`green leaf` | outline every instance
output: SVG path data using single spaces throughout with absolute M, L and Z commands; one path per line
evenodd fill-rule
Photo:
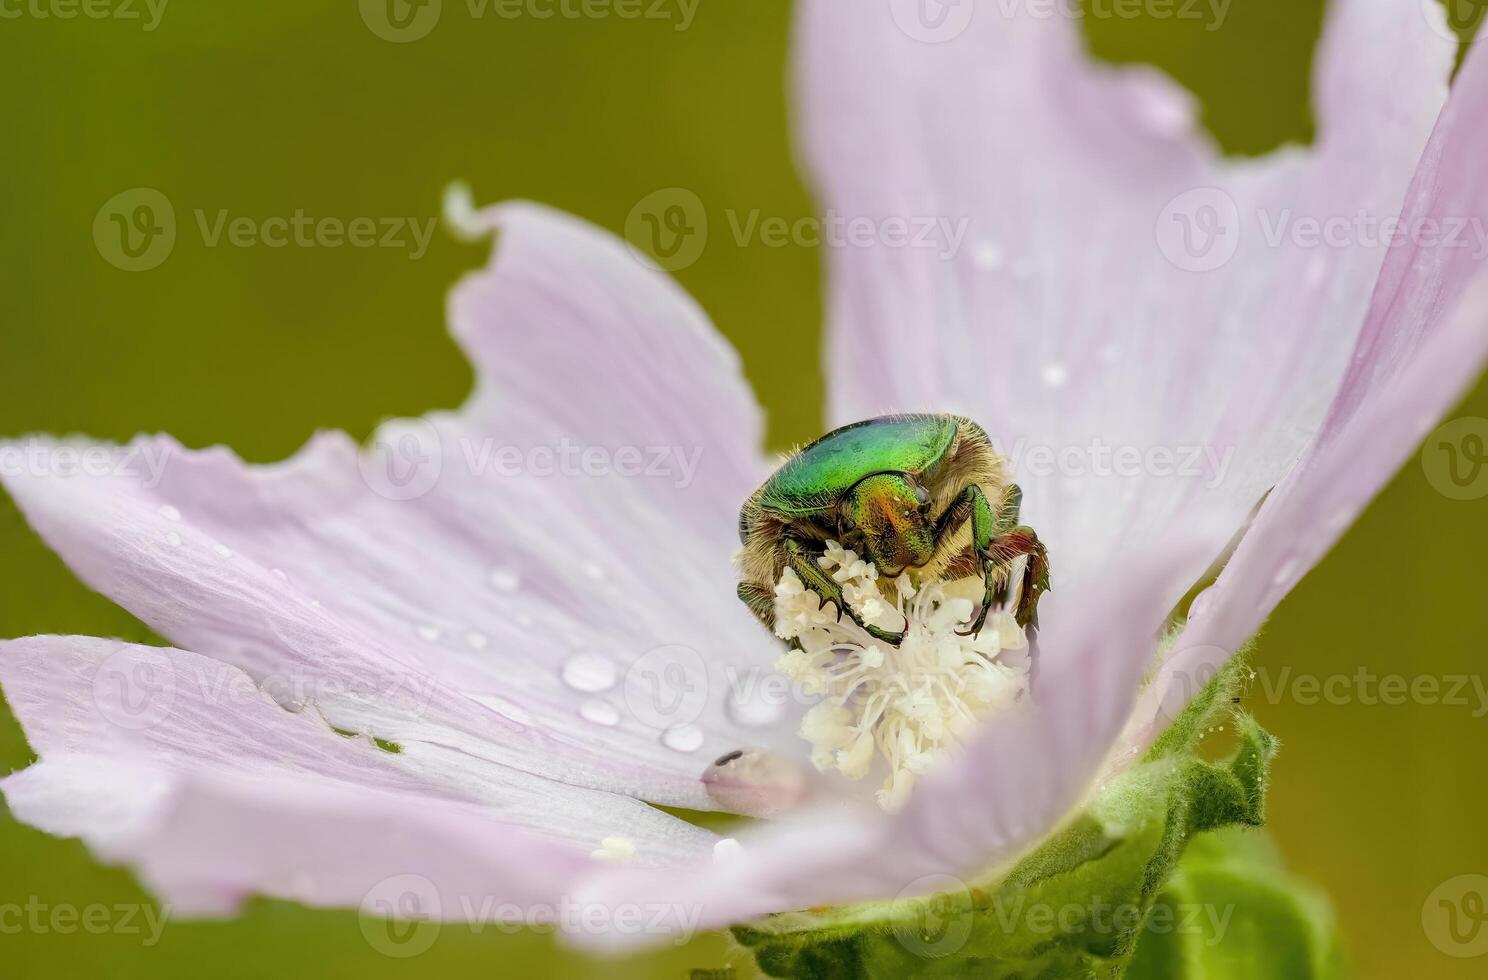
M 1230 828 L 1197 838 L 1158 898 L 1126 975 L 1129 980 L 1325 980 L 1343 975 L 1343 959 L 1327 901 L 1283 871 L 1265 834 L 1253 829 Z
M 1243 669 L 1234 663 L 1207 686 L 1139 764 L 1109 781 L 1083 811 L 1011 867 L 968 882 L 942 875 L 915 884 L 934 887 L 935 895 L 773 916 L 733 932 L 767 976 L 816 978 L 903 977 L 1123 977 L 1139 958 L 1146 976 L 1190 976 L 1163 972 L 1176 963 L 1211 965 L 1246 955 L 1245 946 L 1272 924 L 1291 923 L 1294 956 L 1325 964 L 1328 931 L 1316 901 L 1302 901 L 1270 857 L 1267 878 L 1242 879 L 1230 828 L 1254 828 L 1263 822 L 1266 784 L 1277 741 L 1233 705 Z M 1200 927 L 1178 929 L 1171 917 L 1211 903 L 1210 892 L 1222 898 L 1205 934 Z M 1217 732 L 1234 739 L 1233 750 L 1217 762 L 1200 758 L 1199 748 Z M 1316 973 L 1236 974 L 1232 976 L 1327 976 Z M 1220 849 L 1203 843 L 1212 838 L 1226 842 Z M 1310 908 L 1311 919 L 1292 914 Z

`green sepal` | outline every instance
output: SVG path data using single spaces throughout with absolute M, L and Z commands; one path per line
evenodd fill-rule
M 821 978 L 896 977 L 1122 977 L 1151 930 L 1154 902 L 1182 902 L 1171 889 L 1175 873 L 1192 842 L 1220 828 L 1260 826 L 1264 816 L 1265 788 L 1277 741 L 1233 704 L 1244 670 L 1233 663 L 1196 697 L 1140 763 L 1110 781 L 1080 813 L 1014 865 L 931 896 L 777 915 L 732 931 L 736 940 L 751 952 L 766 976 Z M 1234 739 L 1234 748 L 1218 762 L 1200 758 L 1200 748 L 1217 733 Z M 1195 882 L 1208 882 L 1214 872 L 1195 870 Z M 1191 957 L 1185 947 L 1173 955 Z

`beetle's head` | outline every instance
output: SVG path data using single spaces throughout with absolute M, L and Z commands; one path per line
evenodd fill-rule
M 839 512 L 839 523 L 844 537 L 861 538 L 863 555 L 877 567 L 881 575 L 893 578 L 908 568 L 923 566 L 934 554 L 934 528 L 929 514 L 930 494 L 911 476 L 901 473 L 883 473 L 865 478 L 852 487 L 843 500 Z

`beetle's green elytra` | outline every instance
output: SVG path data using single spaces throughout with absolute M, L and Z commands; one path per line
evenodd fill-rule
M 866 420 L 834 430 L 801 449 L 763 485 L 760 506 L 778 513 L 802 516 L 836 508 L 846 491 L 870 475 L 900 473 L 922 476 L 942 461 L 958 430 L 955 418 L 945 415 L 907 415 Z
M 873 563 L 881 576 L 891 579 L 907 572 L 924 580 L 982 575 L 986 583 L 985 598 L 967 632 L 979 632 L 992 605 L 1009 599 L 1014 560 L 1026 555 L 1016 613 L 1019 625 L 1036 628 L 1038 598 L 1051 587 L 1047 554 L 1033 529 L 1018 524 L 1021 495 L 983 429 L 969 418 L 947 414 L 913 414 L 872 418 L 833 430 L 795 453 L 747 500 L 740 513 L 739 530 L 741 540 L 739 596 L 767 627 L 774 628 L 774 586 L 786 568 L 791 568 L 805 586 L 878 639 L 896 644 L 903 636 L 864 624 L 844 602 L 840 585 L 823 572 L 818 561 L 828 541 L 836 540 Z

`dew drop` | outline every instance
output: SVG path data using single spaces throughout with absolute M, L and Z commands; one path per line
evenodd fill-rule
M 614 662 L 605 656 L 595 653 L 581 653 L 569 658 L 563 665 L 561 675 L 564 682 L 575 690 L 586 693 L 598 693 L 609 689 L 615 684 L 618 676 L 618 670 Z
M 175 507 L 170 505 L 163 505 L 158 509 L 158 513 L 166 519 L 174 522 L 178 522 L 182 520 L 181 512 Z
M 531 627 L 534 623 L 533 617 L 525 613 L 518 613 L 513 618 L 513 622 L 520 627 L 525 628 Z
M 179 547 L 183 542 L 182 536 L 178 533 L 174 531 L 166 533 L 165 539 L 168 544 L 174 547 Z
M 723 838 L 715 843 L 713 847 L 713 863 L 718 864 L 725 864 L 738 858 L 742 853 L 742 846 L 738 840 L 733 838 Z
M 521 585 L 521 579 L 519 573 L 513 569 L 505 567 L 500 567 L 491 570 L 488 576 L 488 583 L 491 588 L 499 592 L 513 592 Z
M 1287 559 L 1278 570 L 1273 580 L 1273 584 L 1278 587 L 1287 588 L 1295 583 L 1300 565 L 1298 558 L 1293 557 Z
M 425 624 L 418 627 L 418 635 L 425 640 L 429 642 L 435 642 L 439 640 L 440 636 L 440 630 L 435 626 L 431 624 Z
M 988 241 L 979 244 L 974 252 L 973 260 L 977 268 L 986 271 L 995 271 L 1003 265 L 1003 254 L 1001 250 L 995 243 Z
M 1317 287 L 1326 279 L 1328 263 L 1326 256 L 1318 254 L 1313 256 L 1308 265 L 1306 272 L 1306 282 L 1309 287 Z
M 1068 380 L 1068 369 L 1061 363 L 1056 362 L 1046 365 L 1041 372 L 1041 378 L 1044 384 L 1051 388 L 1059 388 L 1065 385 Z
M 473 650 L 482 650 L 486 649 L 489 643 L 489 639 L 483 632 L 473 630 L 466 633 L 465 639 L 468 646 Z
M 284 570 L 277 568 L 273 568 L 270 573 L 283 582 L 288 582 L 288 577 Z
M 601 698 L 592 698 L 582 703 L 579 708 L 579 714 L 585 720 L 597 725 L 608 727 L 612 727 L 619 724 L 621 717 L 619 710 L 611 703 Z
M 605 578 L 606 574 L 602 566 L 594 562 L 588 561 L 582 566 L 584 574 L 593 581 L 601 581 Z
M 728 812 L 769 819 L 785 815 L 806 800 L 806 778 L 801 766 L 787 756 L 757 748 L 740 748 L 718 758 L 702 772 L 702 785 L 708 792 L 708 798 Z
M 224 558 L 231 558 L 234 554 L 232 550 L 226 545 L 218 543 L 214 545 L 212 550 L 218 555 Z
M 704 732 L 694 724 L 678 724 L 666 729 L 662 735 L 662 744 L 675 751 L 686 753 L 691 753 L 702 747 L 704 740 Z

